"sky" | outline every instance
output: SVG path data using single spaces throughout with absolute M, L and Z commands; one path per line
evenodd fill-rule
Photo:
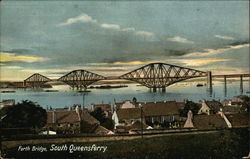
M 210 71 L 214 74 L 249 73 L 249 1 L 240 1 L 121 1 L 74 1 L 70 2 L 62 1 L 0 1 L 0 61 L 1 73 L 0 80 L 7 80 L 14 81 L 23 80 L 34 73 L 39 73 L 53 79 L 56 79 L 73 70 L 82 69 L 106 76 L 118 76 L 152 62 L 160 62 L 182 66 L 197 69 L 203 71 Z

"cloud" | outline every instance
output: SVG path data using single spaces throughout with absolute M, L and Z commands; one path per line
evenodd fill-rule
M 175 42 L 186 43 L 193 44 L 194 42 L 185 38 L 178 36 L 174 36 L 176 37 L 169 38 L 166 40 Z
M 102 28 L 109 29 L 120 30 L 121 29 L 120 25 L 114 24 L 102 24 L 100 25 Z
M 199 52 L 195 52 L 189 53 L 183 56 L 187 57 L 191 57 L 204 56 L 209 56 L 219 54 L 224 52 L 227 51 L 235 49 L 241 49 L 239 48 L 249 47 L 249 44 L 241 44 L 237 45 L 231 45 L 223 48 L 213 49 L 203 49 L 203 50 Z
M 121 66 L 138 65 L 146 65 L 150 63 L 170 63 L 168 64 L 174 63 L 178 63 L 178 65 L 183 66 L 202 66 L 210 64 L 217 62 L 221 62 L 230 61 L 233 59 L 221 58 L 206 58 L 202 59 L 170 59 L 166 60 L 150 61 L 133 61 L 123 62 L 105 63 L 90 63 L 86 65 L 99 66 Z
M 79 22 L 83 22 L 96 24 L 96 26 L 100 27 L 100 28 L 112 30 L 123 32 L 131 32 L 135 35 L 145 37 L 153 37 L 155 33 L 151 32 L 139 30 L 134 29 L 136 28 L 130 27 L 126 27 L 124 28 L 118 24 L 116 24 L 100 23 L 95 19 L 94 19 L 90 16 L 84 13 L 82 13 L 82 14 L 76 17 L 67 19 L 66 22 L 59 24 L 59 26 L 63 26 L 68 25 Z
M 46 58 L 37 56 L 25 55 L 17 55 L 14 53 L 12 53 L 0 52 L 0 62 L 26 62 L 26 63 L 41 62 L 47 61 L 50 59 Z
M 181 65 L 188 66 L 203 66 L 211 64 L 216 62 L 220 62 L 231 61 L 232 59 L 216 58 L 208 58 L 204 59 L 171 59 L 167 61 L 171 62 L 180 63 Z
M 234 40 L 234 38 L 232 37 L 219 35 L 215 35 L 215 37 L 220 39 L 227 40 Z
M 93 23 L 97 23 L 97 20 L 94 19 L 90 16 L 84 13 L 82 13 L 82 14 L 76 17 L 67 19 L 67 21 L 63 23 L 59 24 L 60 25 L 64 26 L 62 25 L 68 25 L 79 22 Z
M 3 69 L 22 69 L 24 67 L 16 66 L 2 66 Z
M 107 24 L 103 23 L 105 24 L 100 24 L 100 27 L 105 29 L 109 29 L 123 32 L 131 32 L 138 36 L 147 37 L 153 37 L 154 35 L 154 33 L 146 31 L 138 31 L 134 28 L 132 27 L 126 28 L 122 28 L 120 25 L 116 24 Z
M 230 61 L 233 59 L 217 58 L 206 58 L 204 59 L 170 59 L 166 60 L 150 61 L 133 61 L 123 62 L 105 63 L 90 63 L 87 65 L 98 66 L 124 66 L 135 65 L 133 66 L 140 65 L 146 65 L 150 63 L 158 63 L 158 62 L 162 63 L 166 63 L 170 64 L 172 63 L 176 63 L 181 66 L 202 66 L 211 64 L 217 62 L 221 62 Z

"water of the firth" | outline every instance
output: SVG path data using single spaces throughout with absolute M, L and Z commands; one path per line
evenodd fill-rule
M 202 87 L 196 87 L 197 83 L 185 82 L 178 83 L 171 86 L 167 87 L 165 92 L 159 92 L 161 91 L 153 92 L 147 88 L 142 86 L 138 86 L 138 84 L 128 84 L 128 87 L 121 88 L 107 89 L 91 89 L 91 92 L 86 93 L 83 101 L 83 94 L 71 89 L 66 85 L 52 86 L 54 87 L 50 89 L 59 90 L 59 92 L 44 92 L 44 90 L 37 90 L 35 91 L 31 89 L 15 89 L 16 93 L 1 93 L 0 97 L 1 101 L 7 99 L 15 99 L 16 102 L 19 102 L 23 100 L 30 100 L 36 102 L 45 108 L 50 105 L 53 108 L 62 108 L 74 105 L 75 104 L 81 104 L 82 106 L 84 100 L 84 106 L 89 108 L 93 104 L 109 103 L 120 102 L 127 100 L 132 100 L 133 97 L 136 97 L 138 102 L 160 101 L 171 100 L 182 101 L 186 99 L 192 100 L 197 102 L 204 99 L 209 100 L 215 99 L 220 100 L 228 99 L 241 94 L 239 81 L 235 81 L 227 84 L 227 93 L 225 97 L 225 95 L 223 82 L 214 82 L 212 95 L 209 93 L 206 86 Z M 249 81 L 244 81 L 244 87 L 243 94 L 248 94 L 245 92 L 249 92 Z M 1 89 L 2 91 L 7 89 Z

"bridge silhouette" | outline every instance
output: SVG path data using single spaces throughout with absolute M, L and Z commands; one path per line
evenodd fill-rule
M 129 80 L 136 82 L 140 84 L 149 88 L 153 88 L 155 91 L 157 87 L 165 90 L 165 88 L 175 83 L 189 79 L 194 78 L 203 77 L 207 77 L 208 84 L 211 89 L 212 87 L 212 78 L 224 78 L 226 83 L 226 78 L 231 78 L 240 77 L 242 82 L 242 77 L 249 77 L 250 74 L 243 74 L 221 75 L 212 75 L 211 71 L 206 72 L 190 68 L 174 65 L 163 63 L 151 63 L 146 65 L 127 73 L 117 77 L 105 77 L 89 71 L 83 70 L 74 70 L 70 72 L 55 81 L 61 81 L 69 85 L 74 88 L 83 89 L 87 89 L 87 87 L 95 82 L 102 80 L 118 79 Z M 40 74 L 36 73 L 24 80 L 24 86 L 39 87 L 43 85 L 47 82 L 54 81 Z

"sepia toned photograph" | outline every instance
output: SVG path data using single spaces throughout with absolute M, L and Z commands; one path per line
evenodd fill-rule
M 250 61 L 249 38 L 249 0 L 134 0 L 74 0 L 70 1 L 58 0 L 0 0 L 0 159 L 138 159 L 250 159 Z

